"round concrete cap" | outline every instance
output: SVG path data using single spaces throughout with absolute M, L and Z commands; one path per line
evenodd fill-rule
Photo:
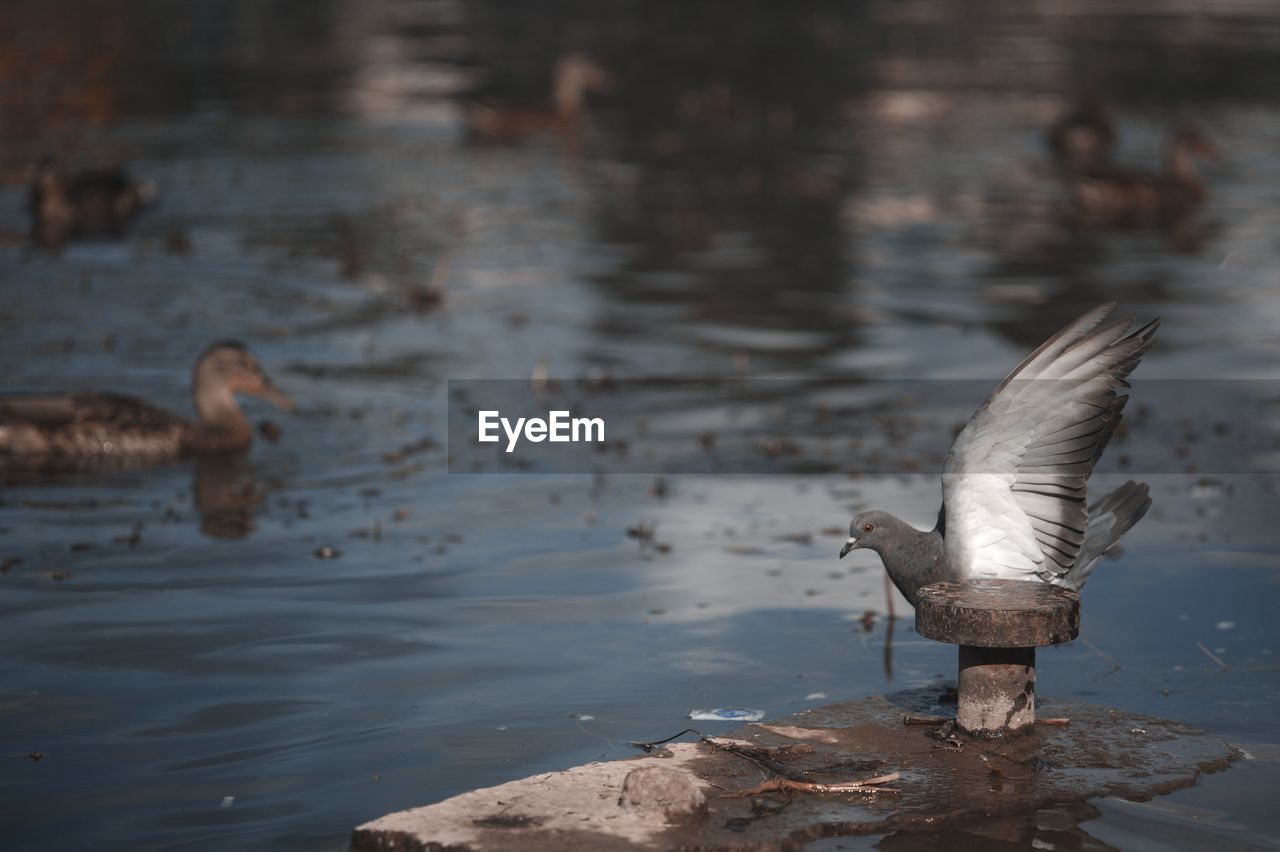
M 1076 592 L 1038 581 L 975 579 L 934 583 L 921 589 L 916 610 L 916 629 L 919 634 L 935 640 L 952 644 L 996 648 L 1016 648 L 1054 645 L 1077 638 L 1080 620 L 1079 596 Z

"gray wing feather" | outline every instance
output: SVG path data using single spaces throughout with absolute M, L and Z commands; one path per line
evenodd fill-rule
M 949 546 L 970 572 L 984 576 L 1026 576 L 1033 573 L 1048 580 L 1066 575 L 1076 561 L 1091 523 L 1085 483 L 1114 433 L 1127 398 L 1116 391 L 1128 387 L 1126 378 L 1152 344 L 1158 320 L 1132 330 L 1131 319 L 1102 325 L 1114 305 L 1094 309 L 1047 341 L 1015 369 L 976 413 L 953 443 L 944 472 L 944 508 Z M 972 474 L 994 475 L 1003 488 L 987 476 L 977 480 Z M 1003 529 L 1004 536 L 991 535 L 990 529 Z
M 1053 580 L 1056 584 L 1077 590 L 1082 587 L 1098 563 L 1123 535 L 1143 517 L 1152 503 L 1147 484 L 1128 481 L 1096 502 L 1089 510 L 1089 524 L 1085 540 L 1074 564 L 1065 576 Z

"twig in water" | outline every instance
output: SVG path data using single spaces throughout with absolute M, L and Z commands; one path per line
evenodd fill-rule
M 940 725 L 952 720 L 950 718 L 937 716 L 926 716 L 904 715 L 902 718 L 904 725 Z
M 1102 651 L 1086 639 L 1080 638 L 1082 644 L 1102 659 L 1110 664 L 1117 670 L 1121 668 L 1120 664 L 1106 653 Z
M 891 605 L 889 611 L 889 616 L 887 620 L 886 627 L 883 660 L 885 676 L 887 682 L 892 682 L 893 678 L 893 647 L 892 643 L 894 631 L 894 627 L 896 619 Z M 892 604 L 892 596 L 889 597 L 890 604 Z
M 1035 723 L 1040 725 L 1061 726 L 1069 726 L 1071 719 L 1064 717 L 1053 717 L 1049 718 L 1036 718 Z
M 719 750 L 747 759 L 757 766 L 760 770 L 777 776 L 786 777 L 788 773 L 786 767 L 767 757 L 754 755 L 747 750 L 731 743 L 722 743 L 708 737 L 703 736 L 701 741 Z
M 789 790 L 816 793 L 900 793 L 897 789 L 877 786 L 901 779 L 900 773 L 894 772 L 888 774 L 854 782 L 831 784 L 798 781 L 783 777 L 771 779 L 753 788 L 733 794 L 729 794 L 724 798 L 743 798 L 767 792 Z
M 858 781 L 829 784 L 816 783 L 791 778 L 783 765 L 766 757 L 754 755 L 745 749 L 730 743 L 722 743 L 706 736 L 695 729 L 687 729 L 662 740 L 647 742 L 627 742 L 632 746 L 640 748 L 647 753 L 657 747 L 687 734 L 696 734 L 701 742 L 719 750 L 747 759 L 759 769 L 776 777 L 748 790 L 726 795 L 726 798 L 742 798 L 766 792 L 783 791 L 796 791 L 820 793 L 877 793 L 881 792 L 898 793 L 896 789 L 877 786 L 897 780 L 902 776 L 897 772 Z
M 649 753 L 656 747 L 672 741 L 686 734 L 692 733 L 697 735 L 700 740 L 710 742 L 707 737 L 695 729 L 685 729 L 678 733 L 662 740 L 646 742 L 629 741 L 625 744 L 642 749 L 645 753 Z
M 880 788 L 876 785 L 898 780 L 901 776 L 896 772 L 859 781 L 830 784 L 816 783 L 790 777 L 786 767 L 766 757 L 754 755 L 745 749 L 729 743 L 722 743 L 703 737 L 702 741 L 720 750 L 745 758 L 762 770 L 776 776 L 754 788 L 727 797 L 740 798 L 773 791 L 794 791 L 824 793 L 852 793 L 900 792 L 891 788 Z
M 1227 671 L 1228 667 L 1224 662 L 1204 645 L 1197 640 L 1196 644 L 1199 649 L 1223 671 Z

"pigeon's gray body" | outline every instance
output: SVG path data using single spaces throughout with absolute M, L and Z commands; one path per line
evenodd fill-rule
M 1119 422 L 1127 396 L 1117 393 L 1152 343 L 1158 320 L 1131 331 L 1131 319 L 1102 325 L 1113 304 L 1094 309 L 1047 341 L 1004 380 L 958 435 L 947 458 L 943 476 L 943 504 L 935 530 L 922 532 L 883 512 L 865 512 L 854 519 L 844 552 L 863 547 L 878 551 L 893 582 L 914 606 L 920 587 L 943 579 L 994 578 L 1040 581 L 1079 590 L 1104 554 L 1144 515 L 1151 502 L 1146 485 L 1130 481 L 1091 505 L 1086 505 L 1086 483 Z

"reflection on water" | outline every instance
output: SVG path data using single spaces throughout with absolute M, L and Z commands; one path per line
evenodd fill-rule
M 195 472 L 192 489 L 194 506 L 201 518 L 200 531 L 209 536 L 222 539 L 241 539 L 255 531 L 255 511 L 263 499 L 246 463 L 245 453 L 227 456 L 201 457 L 194 462 Z
M 941 849 L 969 852 L 1039 849 L 1063 850 L 1069 852 L 1111 852 L 1119 848 L 1093 838 L 1081 824 L 1098 818 L 1100 814 L 1096 808 L 1086 803 L 1066 803 L 1040 809 L 1031 814 L 1001 817 L 986 817 L 975 824 L 929 832 L 898 832 L 877 840 L 849 838 L 823 840 L 807 845 L 807 852 L 834 852 L 839 849 L 877 849 L 883 852 L 930 852 Z
M 769 416 L 819 422 L 837 455 L 854 442 L 893 441 L 898 415 L 947 437 L 926 398 L 856 435 L 839 413 L 884 404 L 853 378 L 995 379 L 1081 310 L 1114 297 L 1128 314 L 1166 318 L 1142 377 L 1274 379 L 1280 306 L 1275 296 L 1280 15 L 1261 3 L 1190 14 L 1178 8 L 820 3 L 798 11 L 776 4 L 345 2 L 59 3 L 11 3 L 0 49 L 0 232 L 23 235 L 26 170 L 48 154 L 79 168 L 123 163 L 158 187 L 158 201 L 122 240 L 71 242 L 58 257 L 0 244 L 0 374 L 5 390 L 119 389 L 186 411 L 190 356 L 212 338 L 247 339 L 300 404 L 277 443 L 259 440 L 249 454 L 143 469 L 4 474 L 0 502 L 0 753 L 7 755 L 0 828 L 13 849 L 98 845 L 342 849 L 352 826 L 382 813 L 574 762 L 620 756 L 617 741 L 661 738 L 684 726 L 689 707 L 739 705 L 793 713 L 821 692 L 835 699 L 938 683 L 953 672 L 954 652 L 915 637 L 905 604 L 886 620 L 881 571 L 872 561 L 835 560 L 850 515 L 874 502 L 925 527 L 937 512 L 936 476 L 670 476 L 659 490 L 650 475 L 447 474 L 448 380 L 489 378 L 775 377 L 774 391 L 750 398 L 640 395 L 629 429 L 673 428 L 721 450 Z M 1149 476 L 1157 506 L 1089 583 L 1082 642 L 1044 654 L 1044 692 L 1187 721 L 1241 744 L 1258 758 L 1168 798 L 1152 848 L 1175 848 L 1209 812 L 1224 845 L 1275 840 L 1276 728 L 1275 477 L 1185 475 Z M 1062 215 L 1069 198 L 1043 139 L 1046 126 L 1083 92 L 1102 96 L 1118 127 L 1114 161 L 1156 169 L 1167 132 L 1184 118 L 1199 123 L 1223 162 L 1208 169 L 1203 238 L 1193 255 L 1172 251 L 1164 233 L 1074 229 Z M 609 91 L 588 92 L 571 151 L 552 131 L 497 145 L 467 145 L 467 111 L 474 102 L 545 115 L 557 59 L 587 54 L 610 75 Z M 1139 819 L 1105 802 L 942 836 L 868 839 L 883 846 L 954 843 L 1125 849 Z M 1216 437 L 1191 417 L 1186 462 Z M 641 547 L 625 532 L 642 524 L 666 547 Z
M 620 68 L 616 115 L 609 116 L 608 155 L 629 165 L 615 187 L 599 195 L 598 240 L 627 247 L 624 262 L 595 278 L 596 285 L 609 294 L 609 312 L 599 321 L 603 331 L 623 338 L 653 334 L 644 319 L 655 307 L 691 341 L 713 350 L 764 350 L 784 364 L 809 365 L 824 352 L 853 345 L 859 328 L 847 309 L 857 250 L 856 236 L 843 226 L 842 213 L 864 163 L 848 152 L 849 126 L 843 103 L 859 95 L 866 71 L 845 57 L 843 33 L 857 25 L 843 14 L 831 20 L 744 13 L 732 38 L 721 39 L 711 9 L 699 8 L 684 25 L 637 27 L 627 54 L 661 57 L 661 62 Z

